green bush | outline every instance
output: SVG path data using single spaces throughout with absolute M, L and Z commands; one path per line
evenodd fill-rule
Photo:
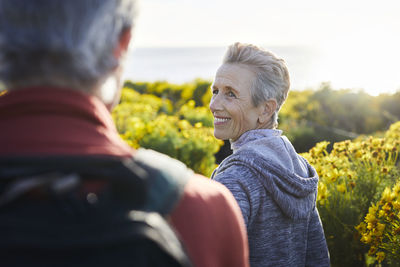
M 132 89 L 142 94 L 150 94 L 159 97 L 163 99 L 169 99 L 172 103 L 175 109 L 178 110 L 181 106 L 185 104 L 190 100 L 194 101 L 196 107 L 207 106 L 211 98 L 211 92 L 210 88 L 211 82 L 200 79 L 197 79 L 192 82 L 181 84 L 179 85 L 170 83 L 165 81 L 147 82 L 136 82 L 126 81 L 124 87 Z
M 179 111 L 174 114 L 173 110 L 173 106 L 170 100 L 152 95 L 140 94 L 128 88 L 124 88 L 122 92 L 120 104 L 114 108 L 112 115 L 118 131 L 123 139 L 134 148 L 140 147 L 153 149 L 177 159 L 183 162 L 189 167 L 195 171 L 209 177 L 214 168 L 216 167 L 214 154 L 219 150 L 222 142 L 215 139 L 213 135 L 212 122 L 212 114 L 204 107 L 195 107 L 193 100 L 187 103 L 182 105 Z
M 375 252 L 365 246 L 360 240 L 360 235 L 356 227 L 361 223 L 368 212 L 370 205 L 378 201 L 386 186 L 392 186 L 399 178 L 399 169 L 397 165 L 397 160 L 399 145 L 398 139 L 400 135 L 400 123 L 395 123 L 387 133 L 387 138 L 369 138 L 365 140 L 346 141 L 333 144 L 333 150 L 328 152 L 327 148 L 328 142 L 319 143 L 307 153 L 303 154 L 316 169 L 320 177 L 318 192 L 317 204 L 323 224 L 331 257 L 332 266 L 364 266 L 373 260 L 372 256 L 377 256 Z M 399 248 L 400 244 L 393 244 Z

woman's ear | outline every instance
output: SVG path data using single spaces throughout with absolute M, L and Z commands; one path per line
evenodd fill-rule
M 277 103 L 275 99 L 269 99 L 260 105 L 260 113 L 258 118 L 258 122 L 262 125 L 267 124 L 270 120 L 274 112 L 276 111 L 277 107 Z

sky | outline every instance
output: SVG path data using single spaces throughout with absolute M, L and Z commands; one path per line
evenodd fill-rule
M 237 41 L 265 46 L 303 46 L 312 48 L 321 55 L 318 69 L 314 74 L 322 79 L 329 79 L 334 87 L 364 88 L 370 93 L 375 95 L 381 92 L 393 92 L 400 88 L 400 0 L 388 0 L 375 1 L 367 0 L 337 0 L 333 1 L 319 0 L 253 0 L 240 1 L 236 0 L 141 0 L 134 33 L 133 46 L 138 47 L 183 47 L 226 46 Z

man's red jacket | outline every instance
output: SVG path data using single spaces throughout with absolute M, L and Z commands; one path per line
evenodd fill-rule
M 27 88 L 6 93 L 0 97 L 0 157 L 15 156 L 64 155 L 105 155 L 123 157 L 133 157 L 135 152 L 119 137 L 109 112 L 105 106 L 98 98 L 71 90 L 50 88 Z M 184 243 L 195 266 L 213 267 L 222 266 L 236 267 L 249 266 L 247 240 L 243 219 L 238 206 L 230 192 L 223 186 L 198 175 L 193 175 L 185 186 L 184 195 L 171 215 L 170 219 Z

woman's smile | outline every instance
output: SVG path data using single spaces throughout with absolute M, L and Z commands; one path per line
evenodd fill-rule
M 232 119 L 228 117 L 214 116 L 214 126 L 224 125 L 225 124 L 231 120 Z

